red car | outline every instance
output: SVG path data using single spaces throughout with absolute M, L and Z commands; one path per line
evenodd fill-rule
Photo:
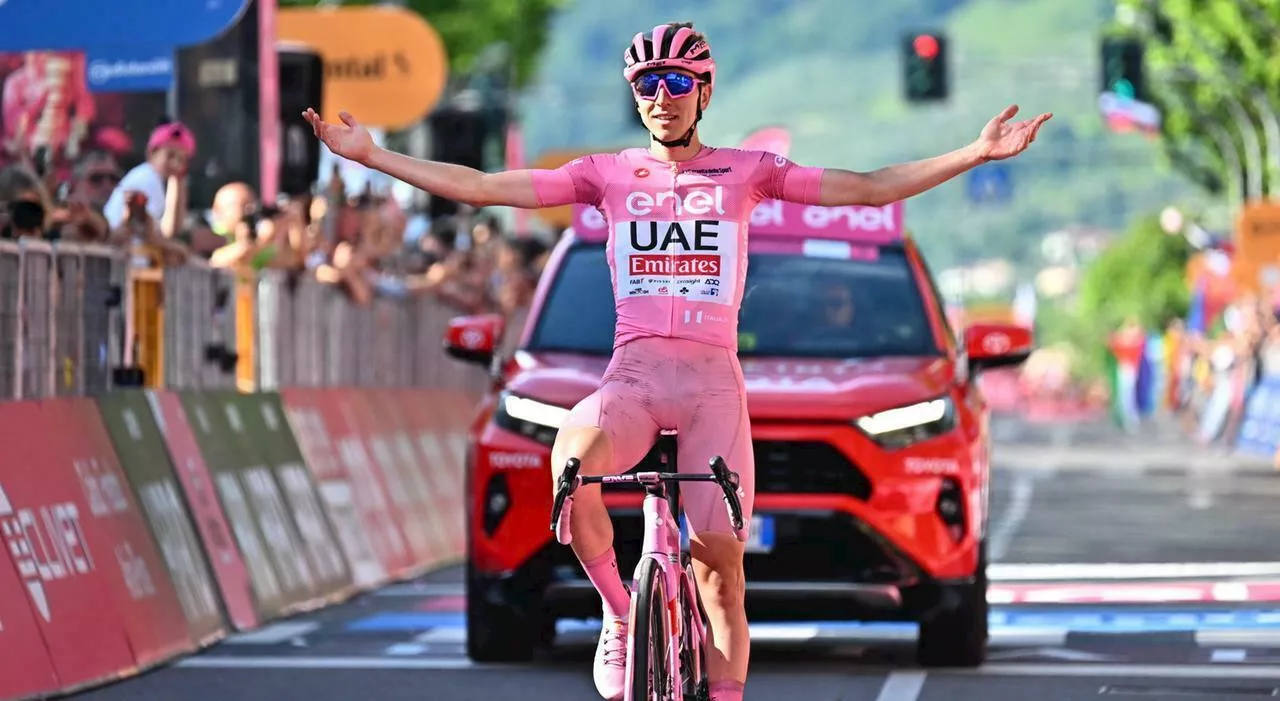
M 914 241 L 900 234 L 901 207 L 832 209 L 765 203 L 752 221 L 745 295 L 740 317 L 740 350 L 753 429 L 757 497 L 746 559 L 748 614 L 751 620 L 892 620 L 920 622 L 919 661 L 928 666 L 977 666 L 985 658 L 988 618 L 985 540 L 990 451 L 987 407 L 974 379 L 984 369 L 1019 365 L 1033 348 L 1031 330 L 1006 324 L 973 325 L 956 334 L 949 325 L 933 278 Z M 601 603 L 569 548 L 556 544 L 550 530 L 550 448 L 567 409 L 595 389 L 612 353 L 614 306 L 599 219 L 587 213 L 553 250 L 514 357 L 493 357 L 504 328 L 500 316 L 458 317 L 447 331 L 446 347 L 452 355 L 493 369 L 494 389 L 481 403 L 471 431 L 468 461 L 467 644 L 470 657 L 479 661 L 522 661 L 553 640 L 557 618 L 597 618 Z M 614 519 L 620 568 L 632 572 L 639 546 L 641 494 L 606 493 Z

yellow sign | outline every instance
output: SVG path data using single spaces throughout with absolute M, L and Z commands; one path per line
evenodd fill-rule
M 1242 212 L 1238 220 L 1235 241 L 1235 253 L 1232 267 L 1237 282 L 1243 290 L 1255 292 L 1268 292 L 1280 282 L 1280 203 L 1264 202 L 1249 203 Z
M 602 152 L 610 152 L 610 149 L 588 149 L 584 150 L 564 149 L 544 152 L 528 167 L 532 169 L 553 169 L 558 168 L 578 158 Z M 572 206 L 562 206 L 536 209 L 536 216 L 551 226 L 566 228 L 572 225 Z M 615 152 L 622 149 L 611 149 Z
M 278 16 L 278 36 L 280 40 L 306 44 L 322 56 L 324 63 L 324 104 L 320 107 L 322 118 L 336 120 L 339 111 L 347 111 L 364 124 L 393 130 L 411 126 L 426 116 L 439 100 L 444 90 L 448 72 L 447 56 L 440 36 L 422 17 L 406 9 L 390 6 L 360 6 L 356 7 L 280 9 Z

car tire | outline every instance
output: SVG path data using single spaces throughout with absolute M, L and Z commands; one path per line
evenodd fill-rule
M 555 632 L 555 620 L 533 606 L 511 601 L 496 602 L 484 597 L 482 588 L 477 586 L 469 571 L 466 601 L 466 646 L 468 657 L 475 662 L 492 663 L 516 663 L 532 661 L 539 649 L 548 647 L 553 643 Z
M 925 667 L 978 667 L 985 661 L 989 636 L 989 604 L 987 598 L 988 583 L 986 554 L 984 545 L 980 551 L 977 569 L 972 583 L 948 586 L 948 597 L 953 605 L 933 617 L 920 623 L 917 656 L 918 663 Z

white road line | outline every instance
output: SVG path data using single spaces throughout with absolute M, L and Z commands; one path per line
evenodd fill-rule
M 176 667 L 187 668 L 224 669 L 297 669 L 392 670 L 451 670 L 480 668 L 485 666 L 472 663 L 468 658 L 424 658 L 350 657 L 239 657 L 203 656 L 185 659 L 177 663 Z
M 891 672 L 885 681 L 875 701 L 916 701 L 924 686 L 927 674 L 923 672 Z
M 1235 679 L 1280 680 L 1280 666 L 1272 665 L 1139 665 L 1117 664 L 991 664 L 972 670 L 954 670 L 946 673 L 964 676 L 1012 676 L 1067 677 L 1149 678 Z
M 1001 582 L 1032 581 L 1160 579 L 1249 577 L 1280 576 L 1280 562 L 1206 563 L 1081 563 L 1035 564 L 1002 563 L 989 565 L 988 573 L 992 580 Z
M 1237 648 L 1273 648 L 1280 647 L 1280 630 L 1270 629 L 1226 629 L 1224 630 L 1197 630 L 1194 635 L 1197 646 L 1204 648 L 1226 647 Z
M 437 597 L 452 596 L 464 596 L 466 591 L 464 583 L 409 583 L 405 584 L 393 584 L 374 592 L 374 596 L 385 597 L 414 597 L 433 596 Z
M 1034 480 L 1030 475 L 1020 474 L 1015 479 L 1009 504 L 992 529 L 989 539 L 989 558 L 998 561 L 1003 559 L 1014 537 L 1028 514 L 1034 492 Z
M 466 629 L 463 627 L 447 627 L 431 629 L 415 636 L 414 640 L 420 643 L 436 644 L 445 643 L 457 644 L 466 642 Z
M 307 621 L 274 623 L 257 630 L 236 634 L 228 637 L 223 643 L 231 645 L 267 645 L 284 643 L 294 638 L 306 635 L 321 627 L 319 623 Z

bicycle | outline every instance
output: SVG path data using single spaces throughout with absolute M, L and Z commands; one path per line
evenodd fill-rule
M 721 487 L 735 535 L 741 540 L 744 519 L 738 494 L 739 476 L 728 468 L 723 459 L 718 455 L 710 460 L 711 474 L 684 474 L 654 471 L 605 476 L 579 476 L 580 462 L 572 457 L 558 481 L 551 517 L 552 529 L 561 545 L 570 545 L 569 519 L 573 493 L 584 484 L 619 485 L 643 485 L 646 494 L 643 503 L 644 530 L 642 552 L 633 577 L 629 616 L 624 701 L 708 701 L 709 685 L 705 665 L 707 620 L 698 595 L 689 554 L 683 551 L 676 515 L 679 511 L 678 489 L 668 492 L 667 484 L 683 482 L 715 482 Z M 671 454 L 661 449 L 659 459 L 664 468 L 671 466 Z

